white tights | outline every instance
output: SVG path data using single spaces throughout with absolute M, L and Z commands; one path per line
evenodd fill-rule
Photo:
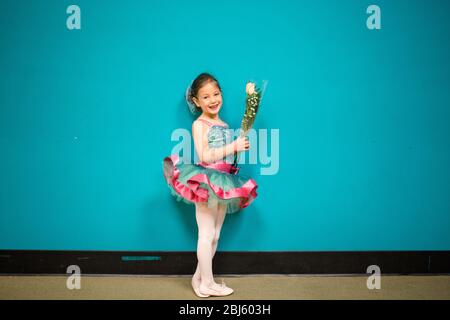
M 198 235 L 197 254 L 198 262 L 196 271 L 193 277 L 198 283 L 204 286 L 209 286 L 215 284 L 212 269 L 212 260 L 216 252 L 221 229 L 226 215 L 226 205 L 217 203 L 211 204 L 209 208 L 207 203 L 196 203 L 196 219 L 198 227 Z

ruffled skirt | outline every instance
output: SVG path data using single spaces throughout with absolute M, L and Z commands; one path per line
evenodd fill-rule
M 172 193 L 178 201 L 183 201 L 190 204 L 203 202 L 208 204 L 219 203 L 227 205 L 227 213 L 233 213 L 248 206 L 255 199 L 257 195 L 256 191 L 257 185 L 253 179 L 238 175 L 238 169 L 230 164 L 225 162 L 218 162 L 211 164 L 188 164 L 180 163 L 178 155 L 172 155 L 165 158 L 163 162 L 163 168 L 166 181 Z

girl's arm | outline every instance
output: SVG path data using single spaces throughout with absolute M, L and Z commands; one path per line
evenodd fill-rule
M 210 163 L 215 162 L 222 159 L 227 156 L 241 151 L 247 150 L 249 147 L 249 143 L 246 137 L 239 137 L 234 141 L 222 147 L 216 148 L 209 148 L 208 143 L 207 135 L 208 129 L 207 125 L 200 121 L 194 121 L 192 128 L 195 149 L 198 155 L 201 162 Z

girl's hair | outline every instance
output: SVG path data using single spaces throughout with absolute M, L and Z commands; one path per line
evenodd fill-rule
M 192 83 L 190 87 L 188 98 L 189 102 L 196 106 L 196 110 L 201 111 L 199 107 L 198 107 L 194 104 L 193 99 L 193 97 L 197 97 L 199 91 L 206 83 L 210 82 L 214 82 L 220 91 L 222 91 L 220 87 L 219 83 L 215 77 L 210 74 L 206 73 L 202 73 L 196 77 Z

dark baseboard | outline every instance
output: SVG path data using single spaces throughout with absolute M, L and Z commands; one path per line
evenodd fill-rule
M 369 265 L 379 265 L 382 274 L 450 274 L 450 251 L 334 251 L 330 252 L 320 251 L 289 251 L 285 252 L 249 251 L 247 252 L 218 252 L 213 261 L 213 269 L 215 274 L 365 274 Z M 0 274 L 66 274 L 68 266 L 73 265 L 79 266 L 82 274 L 129 274 L 152 275 L 189 275 L 194 273 L 197 260 L 195 252 L 162 251 L 146 252 L 124 251 L 66 251 L 34 250 L 0 250 Z

